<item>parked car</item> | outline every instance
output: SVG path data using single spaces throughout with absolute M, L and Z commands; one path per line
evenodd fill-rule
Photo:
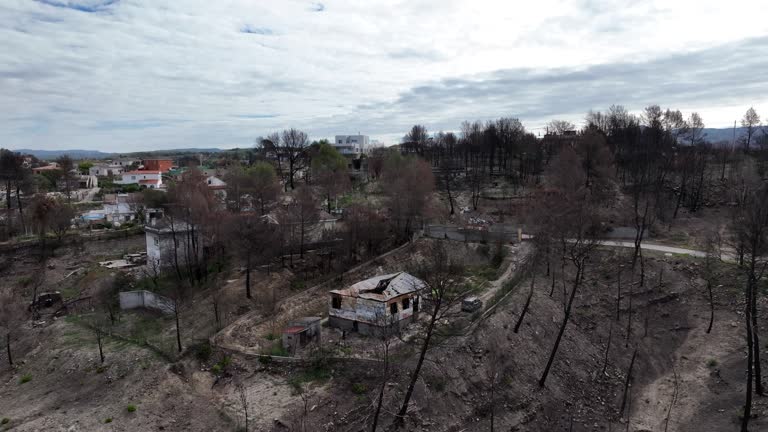
M 461 310 L 467 312 L 473 312 L 480 309 L 483 304 L 479 298 L 475 296 L 471 296 L 466 298 L 462 300 Z

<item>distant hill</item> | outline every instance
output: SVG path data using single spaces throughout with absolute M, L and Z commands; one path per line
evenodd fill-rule
M 702 131 L 706 134 L 705 139 L 709 142 L 714 143 L 727 142 L 729 146 L 733 143 L 734 135 L 734 128 L 706 128 Z M 740 138 L 746 134 L 746 128 L 738 127 L 735 130 L 735 137 L 737 144 Z M 757 139 L 763 136 L 763 131 L 759 130 L 752 136 Z M 768 133 L 768 129 L 764 129 L 767 133 Z
M 125 153 L 121 152 L 110 153 L 93 150 L 72 149 L 60 150 L 13 149 L 14 152 L 33 155 L 39 159 L 44 160 L 53 160 L 66 154 L 72 158 L 77 160 L 84 159 L 99 159 L 112 158 L 120 156 L 133 156 L 135 157 L 144 155 L 151 156 L 170 156 L 178 154 L 191 153 L 216 153 L 224 150 L 217 148 L 183 148 L 181 149 L 171 149 L 147 151 L 142 151 Z
M 29 154 L 43 160 L 48 160 L 55 159 L 66 154 L 75 159 L 96 159 L 111 157 L 114 154 L 93 150 L 82 150 L 78 149 L 66 150 L 46 150 L 24 149 L 15 149 L 12 151 L 24 154 Z

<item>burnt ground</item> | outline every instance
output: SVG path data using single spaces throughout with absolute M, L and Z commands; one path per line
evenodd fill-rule
M 709 313 L 700 260 L 647 253 L 647 285 L 633 295 L 632 338 L 626 347 L 628 300 L 625 286 L 619 322 L 615 321 L 616 270 L 620 261 L 616 251 L 605 249 L 591 261 L 586 281 L 576 298 L 574 312 L 545 387 L 539 389 L 538 382 L 563 314 L 559 274 L 555 293 L 550 297 L 550 281 L 542 272 L 537 276 L 532 306 L 519 333 L 511 332 L 527 293 L 528 281 L 522 281 L 497 309 L 468 335 L 449 337 L 429 352 L 404 430 L 457 431 L 488 430 L 492 404 L 497 430 L 539 431 L 664 430 L 677 380 L 677 397 L 669 415 L 669 431 L 736 431 L 739 411 L 743 403 L 745 355 L 743 320 L 742 280 L 736 268 L 728 263 L 717 266 L 716 317 L 712 334 L 705 334 Z M 352 361 L 305 366 L 261 362 L 251 357 L 236 355 L 224 363 L 224 353 L 214 352 L 203 360 L 192 348 L 180 359 L 169 359 L 147 346 L 115 338 L 107 338 L 105 365 L 99 363 L 94 334 L 75 319 L 65 317 L 36 328 L 27 322 L 14 344 L 18 362 L 12 370 L 0 354 L 0 417 L 10 420 L 1 430 L 106 430 L 127 431 L 238 430 L 244 424 L 235 384 L 242 381 L 250 400 L 251 430 L 292 430 L 323 431 L 367 431 L 382 367 L 374 362 Z M 383 425 L 391 424 L 415 360 L 413 341 L 394 355 L 394 372 L 387 381 Z M 110 258 L 136 247 L 137 243 L 100 243 L 82 255 L 59 253 L 49 274 L 64 278 L 73 264 Z M 202 293 L 186 310 L 186 319 L 198 322 L 201 335 L 211 331 L 208 300 Z M 627 411 L 619 413 L 626 372 L 635 345 L 638 349 Z M 768 404 L 765 398 L 755 397 L 752 431 L 768 428 Z M 7 270 L 1 283 L 19 283 L 36 264 L 30 259 L 27 267 Z M 490 404 L 490 378 L 494 355 L 500 357 L 494 403 Z M 242 294 L 241 278 L 236 275 L 224 290 Z M 606 375 L 601 374 L 609 330 L 612 334 Z M 92 279 L 77 279 L 78 294 L 88 292 Z M 71 285 L 51 278 L 49 287 Z M 128 405 L 136 405 L 136 412 L 128 412 Z M 663 267 L 662 285 L 656 286 Z M 761 299 L 761 312 L 768 305 Z
M 699 278 L 701 263 L 692 259 L 648 254 L 646 288 L 634 289 L 631 337 L 627 343 L 628 299 L 625 286 L 619 322 L 615 321 L 616 271 L 620 259 L 614 251 L 602 251 L 593 259 L 587 281 L 576 298 L 575 310 L 544 389 L 537 385 L 563 315 L 560 288 L 550 297 L 550 283 L 542 274 L 538 276 L 533 303 L 519 334 L 511 331 L 525 298 L 528 281 L 524 281 L 507 302 L 469 336 L 449 338 L 430 352 L 416 391 L 405 430 L 456 431 L 489 429 L 491 358 L 501 356 L 494 401 L 496 430 L 543 431 L 572 431 L 614 430 L 649 431 L 664 430 L 667 422 L 669 431 L 717 431 L 737 429 L 744 393 L 745 344 L 743 340 L 741 285 L 736 267 L 724 264 L 717 267 L 716 316 L 712 333 L 705 334 L 710 314 L 704 281 Z M 318 397 L 305 418 L 313 426 L 307 430 L 364 430 L 370 421 L 380 371 L 371 366 L 334 377 L 324 385 L 326 398 Z M 384 425 L 391 423 L 402 397 L 415 356 L 400 353 L 395 373 L 387 380 Z M 768 427 L 768 400 L 756 396 L 751 431 Z M 628 366 L 635 346 L 638 353 L 627 398 L 628 409 L 619 413 Z M 304 415 L 301 403 L 283 421 L 286 425 Z M 612 335 L 607 372 L 602 374 L 609 331 Z M 662 284 L 657 283 L 663 267 Z M 674 404 L 675 378 L 678 384 Z

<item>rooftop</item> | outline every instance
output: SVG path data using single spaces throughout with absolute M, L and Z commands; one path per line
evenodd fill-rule
M 423 281 L 405 272 L 396 273 L 377 276 L 358 282 L 345 289 L 337 290 L 332 290 L 331 293 L 347 296 L 384 301 L 406 294 L 418 291 L 427 286 Z

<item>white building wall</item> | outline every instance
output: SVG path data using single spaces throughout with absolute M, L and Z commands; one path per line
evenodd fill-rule
M 369 147 L 369 137 L 365 135 L 336 135 L 333 144 L 342 154 L 348 154 L 365 153 Z

